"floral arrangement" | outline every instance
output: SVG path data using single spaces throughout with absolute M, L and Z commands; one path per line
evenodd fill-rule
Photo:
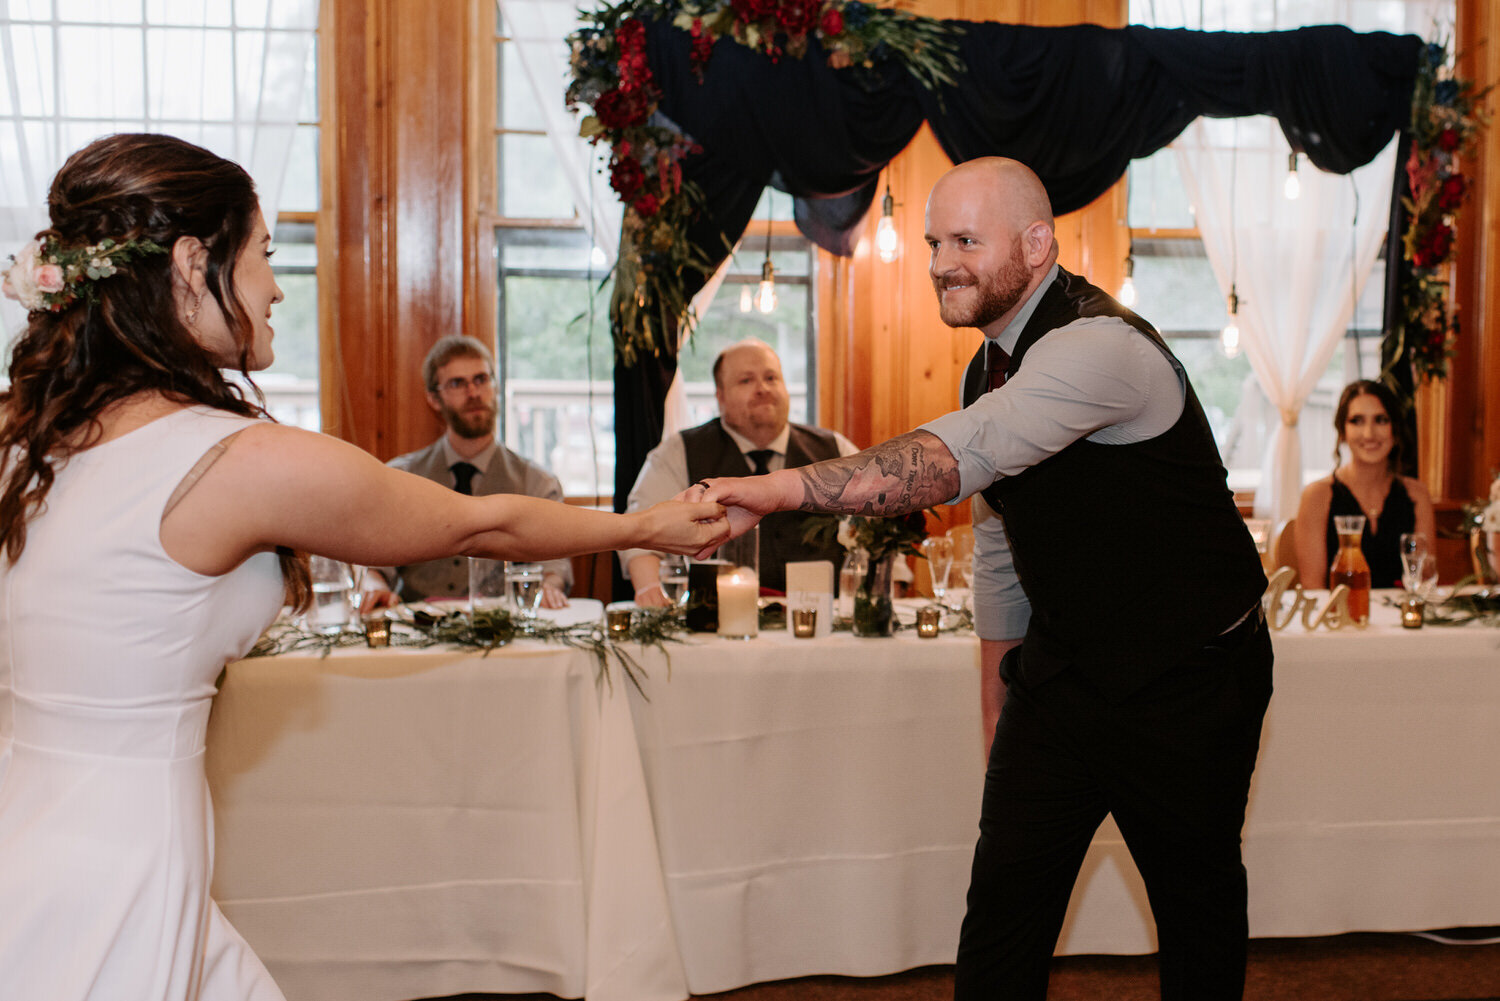
M 718 40 L 725 39 L 767 54 L 772 59 L 803 57 L 815 37 L 835 69 L 865 70 L 891 58 L 899 59 L 921 84 L 930 87 L 955 83 L 963 68 L 957 56 L 955 29 L 944 22 L 852 0 L 621 0 L 580 14 L 585 24 L 569 37 L 571 78 L 565 94 L 570 110 L 585 105 L 593 111 L 581 121 L 580 134 L 591 141 L 610 145 L 609 181 L 625 208 L 611 309 L 617 353 L 629 365 L 638 353 L 659 354 L 667 332 L 695 321 L 686 291 L 689 273 L 707 275 L 710 261 L 686 239 L 686 230 L 702 204 L 702 193 L 683 179 L 682 161 L 702 149 L 657 111 L 661 95 L 646 57 L 646 20 L 665 20 L 691 35 L 691 65 L 700 78 Z
M 50 236 L 26 243 L 17 254 L 11 256 L 11 266 L 4 272 L 0 290 L 6 296 L 19 302 L 30 312 L 44 311 L 59 312 L 81 298 L 94 299 L 93 283 L 115 275 L 121 265 L 141 256 L 166 252 L 165 248 L 148 239 L 129 240 L 122 243 L 106 238 L 93 245 L 67 248 Z
M 1446 44 L 1430 43 L 1421 52 L 1412 98 L 1411 147 L 1406 169 L 1411 194 L 1403 200 L 1410 219 L 1403 237 L 1403 255 L 1411 267 L 1402 289 L 1403 310 L 1399 334 L 1419 378 L 1444 379 L 1459 326 L 1448 305 L 1448 282 L 1444 272 L 1452 254 L 1456 219 L 1468 190 L 1468 180 L 1460 169 L 1460 160 L 1472 152 L 1488 119 L 1481 103 L 1487 90 L 1477 90 L 1472 82 L 1454 77 Z M 1399 349 L 1389 356 L 1401 357 Z
M 840 518 L 831 515 L 811 518 L 804 534 L 805 541 L 821 545 L 833 534 L 841 546 L 856 556 L 854 564 L 862 575 L 853 596 L 853 630 L 859 636 L 889 636 L 895 631 L 895 616 L 890 592 L 891 566 L 896 555 L 909 555 L 925 558 L 919 546 L 927 536 L 926 521 L 927 512 L 919 510 L 902 516 L 889 517 L 851 516 Z M 865 557 L 861 565 L 857 555 Z

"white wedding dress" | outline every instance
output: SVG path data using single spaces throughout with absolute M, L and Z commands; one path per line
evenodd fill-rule
M 213 853 L 213 819 L 204 770 L 204 738 L 215 682 L 225 663 L 245 653 L 279 609 L 283 588 L 275 555 L 259 554 L 226 575 L 206 578 L 174 562 L 160 544 L 159 527 L 165 504 L 179 482 L 214 444 L 254 421 L 203 408 L 175 412 L 71 458 L 58 473 L 43 512 L 29 523 L 25 551 L 16 563 L 0 558 L 0 997 L 22 1001 L 279 1001 L 283 997 L 252 952 L 209 898 Z

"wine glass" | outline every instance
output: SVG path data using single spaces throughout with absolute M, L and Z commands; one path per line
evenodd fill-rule
M 1402 564 L 1402 581 L 1407 593 L 1426 603 L 1436 583 L 1438 574 L 1436 556 L 1431 550 L 1429 541 L 1425 533 L 1413 533 L 1402 534 L 1398 543 Z
M 538 617 L 538 610 L 542 596 L 544 571 L 542 564 L 529 562 L 509 562 L 505 565 L 504 578 L 511 602 L 518 616 L 520 632 L 530 633 L 535 631 Z
M 689 594 L 689 558 L 682 555 L 668 554 L 660 557 L 659 572 L 659 581 L 664 594 L 671 604 L 678 607 L 685 607 Z
M 928 561 L 933 594 L 938 603 L 944 604 L 951 571 L 954 560 L 954 549 L 952 541 L 945 536 L 933 536 L 924 540 L 921 545 L 921 551 Z

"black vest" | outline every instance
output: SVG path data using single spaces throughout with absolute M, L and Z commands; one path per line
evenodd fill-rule
M 803 541 L 808 519 L 814 516 L 799 512 L 781 512 L 766 516 L 760 523 L 759 561 L 761 586 L 778 591 L 785 591 L 785 563 L 790 561 L 831 560 L 837 573 L 844 552 L 835 540 L 820 546 Z M 749 475 L 745 456 L 717 418 L 683 432 L 689 483 L 712 477 Z M 785 461 L 788 469 L 839 456 L 837 441 L 830 431 L 791 423 Z
M 1171 428 L 1149 440 L 1128 444 L 1098 444 L 1082 438 L 1020 474 L 997 479 L 982 494 L 1003 520 L 1018 576 L 1033 614 L 1019 655 L 1009 670 L 1033 686 L 1071 665 L 1084 674 L 1110 699 L 1121 700 L 1207 644 L 1254 606 L 1265 589 L 1265 576 L 1252 541 L 1226 484 L 1226 472 L 1199 402 L 1188 384 L 1183 413 Z M 1018 339 L 1006 375 L 1013 376 L 1023 365 L 1027 350 L 1043 336 L 1081 317 L 1116 316 L 1134 330 L 1120 328 L 1120 336 L 1145 336 L 1159 347 L 1181 375 L 1182 367 L 1149 324 L 1082 279 L 1060 269 Z M 985 391 L 985 361 L 982 347 L 964 374 L 965 406 Z

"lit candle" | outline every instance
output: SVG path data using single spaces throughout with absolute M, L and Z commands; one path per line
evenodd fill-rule
M 940 632 L 942 613 L 941 608 L 934 606 L 929 606 L 918 609 L 916 622 L 919 638 L 936 638 Z
M 1401 620 L 1403 628 L 1421 628 L 1424 623 L 1424 603 L 1421 599 L 1414 596 L 1407 596 L 1403 602 L 1401 608 Z
M 737 567 L 728 573 L 717 576 L 718 613 L 718 635 L 726 637 L 748 639 L 758 635 L 758 578 L 754 572 L 744 567 Z

